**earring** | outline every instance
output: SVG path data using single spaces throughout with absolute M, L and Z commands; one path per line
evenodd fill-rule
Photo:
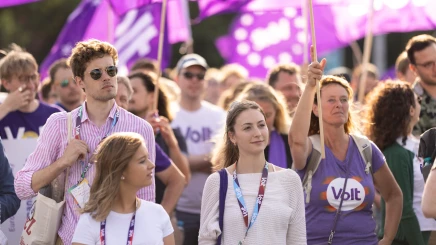
M 126 178 L 123 176 L 122 175 L 121 180 L 124 180 Z

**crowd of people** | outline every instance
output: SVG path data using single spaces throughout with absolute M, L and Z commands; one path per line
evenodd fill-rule
M 0 135 L 2 139 L 15 138 L 24 132 L 24 137 L 38 137 L 37 146 L 14 177 L 4 151 L 0 148 L 0 184 L 1 222 L 14 215 L 20 206 L 20 200 L 28 200 L 49 187 L 52 200 L 66 200 L 56 244 L 130 244 L 343 244 L 428 244 L 432 231 L 436 231 L 436 174 L 432 167 L 436 149 L 429 155 L 420 155 L 421 135 L 436 127 L 436 37 L 421 35 L 412 38 L 396 61 L 396 80 L 380 81 L 377 66 L 357 67 L 353 71 L 341 68 L 325 71 L 327 60 L 315 61 L 304 67 L 293 64 L 279 64 L 272 68 L 264 79 L 252 79 L 245 68 L 237 64 L 226 65 L 220 69 L 210 68 L 204 58 L 197 54 L 184 55 L 173 70 L 168 70 L 160 77 L 156 61 L 141 58 L 131 68 L 127 77 L 117 73 L 118 52 L 111 44 L 93 39 L 76 43 L 68 59 L 58 60 L 51 66 L 48 77 L 41 82 L 36 60 L 31 54 L 14 45 L 0 61 L 0 80 L 8 95 L 0 105 Z M 367 72 L 364 103 L 357 103 L 357 97 L 363 72 Z M 317 82 L 321 91 L 320 102 L 316 97 Z M 430 167 L 428 178 L 422 171 Z M 320 114 L 323 127 L 321 131 L 319 120 Z

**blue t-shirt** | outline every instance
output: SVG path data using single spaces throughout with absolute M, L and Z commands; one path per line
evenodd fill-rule
M 9 139 L 12 137 L 13 139 L 22 138 L 38 138 L 40 131 L 41 127 L 44 126 L 47 120 L 51 114 L 61 111 L 58 109 L 43 103 L 39 102 L 39 106 L 34 112 L 28 113 L 22 112 L 18 110 L 10 113 L 3 118 L 0 122 L 0 135 L 2 139 Z
M 319 166 L 312 178 L 312 189 L 310 195 L 310 203 L 306 205 L 306 224 L 308 245 L 323 244 L 327 244 L 331 229 L 332 229 L 337 209 L 341 200 L 347 168 L 350 167 L 346 189 L 340 216 L 337 221 L 333 244 L 349 244 L 376 245 L 378 242 L 375 231 L 376 224 L 372 214 L 372 207 L 374 200 L 375 190 L 371 173 L 367 174 L 364 169 L 366 165 L 351 135 L 345 161 L 338 160 L 327 146 L 325 147 L 326 158 L 321 161 Z M 371 142 L 372 152 L 372 165 L 374 173 L 378 171 L 385 162 L 384 156 L 375 144 Z M 305 173 L 305 169 L 298 171 L 297 172 L 302 180 Z

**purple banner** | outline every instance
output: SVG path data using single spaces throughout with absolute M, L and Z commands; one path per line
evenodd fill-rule
M 1 0 L 0 3 L 0 8 L 9 7 L 17 5 L 25 4 L 39 1 L 41 0 Z
M 41 76 L 46 77 L 48 69 L 53 62 L 60 58 L 68 57 L 76 43 L 83 40 L 94 38 L 112 43 L 118 50 L 120 74 L 126 74 L 128 69 L 135 60 L 139 58 L 145 57 L 157 59 L 157 55 L 160 23 L 161 9 L 162 5 L 159 3 L 145 5 L 138 9 L 132 9 L 122 16 L 118 16 L 112 12 L 110 5 L 107 1 L 85 0 L 79 6 L 69 17 L 61 33 L 47 58 L 44 61 L 41 66 Z M 166 69 L 170 56 L 170 51 L 167 32 L 165 32 L 162 67 Z
M 279 11 L 269 12 L 243 13 L 235 19 L 230 29 L 229 35 L 217 40 L 217 46 L 227 63 L 238 63 L 246 67 L 252 77 L 264 78 L 268 70 L 273 66 L 280 63 L 294 62 L 298 64 L 302 63 L 305 34 L 303 30 L 305 22 L 301 15 L 301 8 L 288 7 Z M 317 52 L 321 54 L 347 45 L 352 42 L 365 36 L 367 18 L 369 10 L 369 1 L 348 1 L 348 5 L 343 1 L 340 5 L 314 5 L 315 27 L 317 38 Z M 373 31 L 374 35 L 382 34 L 390 32 L 406 32 L 432 29 L 436 27 L 436 16 L 429 13 L 436 8 L 436 1 L 428 0 L 413 0 L 391 1 L 385 0 L 374 5 Z

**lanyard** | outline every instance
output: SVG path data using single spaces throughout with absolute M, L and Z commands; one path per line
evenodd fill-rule
M 130 223 L 127 240 L 127 245 L 132 245 L 133 243 L 134 228 L 135 224 L 136 208 L 135 211 L 130 222 Z M 101 245 L 105 245 L 105 243 L 106 219 L 100 223 L 101 227 L 100 234 L 100 239 Z M 135 201 L 138 202 L 138 200 Z M 136 206 L 137 208 L 137 205 Z
M 246 207 L 241 188 L 240 187 L 236 171 L 236 162 L 235 165 L 235 169 L 233 173 L 233 183 L 235 192 L 240 208 L 244 221 L 245 225 L 247 229 L 243 240 L 237 244 L 242 244 L 247 236 L 249 230 L 256 220 L 261 207 L 264 196 L 266 186 L 268 177 L 268 163 L 266 162 L 262 172 L 262 176 L 260 181 L 258 194 L 257 197 L 257 201 L 256 201 L 250 223 L 248 223 L 248 211 Z
M 76 117 L 76 121 L 75 138 L 80 140 L 81 139 L 80 134 L 82 123 L 83 111 L 83 107 L 82 105 L 79 109 L 77 119 Z M 120 115 L 119 108 L 117 107 L 115 114 L 114 119 L 112 122 L 111 126 L 105 136 L 101 139 L 100 143 L 106 138 L 107 138 L 117 123 Z M 85 176 L 91 165 L 88 163 L 85 167 L 85 163 L 83 160 L 79 160 L 82 166 L 81 181 L 80 179 L 79 183 L 84 180 Z

